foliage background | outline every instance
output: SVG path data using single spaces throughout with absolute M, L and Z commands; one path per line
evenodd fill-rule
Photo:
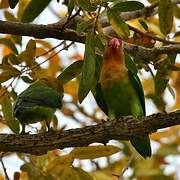
M 13 36 L 15 35 L 1 35 L 0 43 L 1 55 L 1 66 L 2 70 L 0 76 L 1 87 L 0 91 L 1 95 L 1 122 L 0 124 L 1 132 L 11 132 L 17 128 L 14 118 L 9 115 L 5 116 L 5 112 L 11 107 L 18 93 L 27 87 L 29 83 L 36 79 L 46 75 L 57 76 L 61 72 L 69 65 L 75 61 L 83 59 L 83 44 L 78 44 L 70 46 L 67 52 L 64 48 L 71 42 L 66 42 L 57 48 L 51 49 L 61 42 L 57 40 L 47 39 L 40 40 L 28 41 L 32 38 Z M 83 153 L 81 148 L 75 156 L 70 149 L 60 150 L 55 150 L 43 156 L 35 156 L 24 154 L 17 154 L 16 158 L 20 159 L 22 164 L 21 169 L 12 175 L 17 179 L 21 176 L 21 179 L 36 179 L 41 177 L 43 179 L 51 179 L 56 178 L 65 179 L 68 175 L 72 175 L 72 178 L 81 179 L 92 179 L 93 176 L 97 179 L 117 179 L 116 175 L 120 174 L 127 163 L 128 159 L 132 152 L 135 153 L 128 142 L 122 142 L 112 141 L 108 143 L 122 149 L 121 151 L 111 157 L 106 152 L 107 149 L 102 149 L 98 146 L 87 154 L 88 149 L 85 150 L 85 157 L 79 157 Z M 130 168 L 123 176 L 130 179 L 135 177 L 138 179 L 173 179 L 178 178 L 179 159 L 179 146 L 180 138 L 179 134 L 180 126 L 177 126 L 165 129 L 151 135 L 153 147 L 153 157 L 145 161 L 137 155 L 130 164 Z M 81 106 L 78 102 L 78 94 L 79 76 L 77 78 L 65 84 L 65 95 L 63 108 L 57 112 L 53 122 L 54 128 L 61 129 L 65 124 L 67 128 L 81 127 L 100 122 L 102 118 L 106 119 L 105 115 L 100 110 L 90 94 L 83 102 Z M 179 84 L 180 74 L 178 71 L 165 71 L 161 72 L 160 78 L 157 82 L 157 84 L 163 83 L 165 78 L 170 78 L 169 91 L 166 83 L 166 91 L 161 85 L 158 92 L 154 87 L 154 81 L 145 63 L 138 62 L 139 69 L 147 99 L 147 110 L 148 114 L 155 112 L 161 111 L 165 108 L 168 112 L 179 108 L 180 98 Z M 39 17 L 34 20 L 33 23 L 44 24 L 53 23 L 67 16 L 65 5 L 52 1 Z M 19 6 L 12 10 L 8 6 L 8 1 L 0 0 L 1 13 L 1 18 L 10 21 L 19 21 L 17 17 L 21 17 L 24 9 L 29 0 L 19 0 Z M 159 36 L 162 38 L 166 37 L 159 31 L 159 21 L 156 15 L 145 20 L 149 27 L 148 33 Z M 11 153 L 1 153 L 1 159 L 7 169 L 8 176 L 11 170 L 9 170 L 11 162 L 15 155 Z M 171 40 L 179 42 L 179 23 L 177 15 L 170 36 Z M 154 46 L 153 39 L 143 39 L 143 37 L 137 37 L 134 39 L 129 39 L 130 42 L 146 46 Z M 156 65 L 163 69 L 167 65 L 166 62 L 167 57 L 162 56 L 158 58 L 157 64 L 150 65 L 151 68 Z M 43 131 L 43 126 L 37 125 L 30 125 L 29 128 L 34 134 Z M 139 24 L 137 20 L 127 22 L 135 27 L 145 31 Z M 116 152 L 115 147 L 109 147 L 112 154 Z M 59 50 L 63 50 L 55 56 L 46 60 Z M 179 56 L 176 57 L 176 66 L 179 67 Z M 159 93 L 162 95 L 160 100 L 155 96 Z M 87 21 L 90 16 L 87 14 L 83 21 Z M 26 50 L 26 55 L 17 56 Z M 2 169 L 1 177 L 3 178 L 5 171 Z M 172 96 L 173 96 L 172 87 L 175 94 L 175 101 Z M 4 64 L 10 64 L 11 66 L 5 68 Z M 21 65 L 16 62 L 19 60 L 23 61 Z M 32 48 L 36 42 L 36 51 Z M 157 43 L 156 46 L 161 46 L 163 43 Z M 36 64 L 45 61 L 41 66 Z M 102 156 L 106 157 L 95 159 L 93 158 Z M 41 55 L 49 50 L 52 52 Z M 149 1 L 142 1 L 147 5 Z M 28 72 L 28 68 L 36 67 L 30 70 Z M 157 69 L 152 71 L 157 74 Z M 101 151 L 100 155 L 95 151 Z M 38 55 L 41 58 L 35 59 Z M 3 104 L 6 109 L 3 111 Z M 177 5 L 178 13 L 180 11 Z M 29 49 L 26 47 L 29 43 Z M 14 53 L 18 58 L 14 57 Z M 91 172 L 83 171 L 83 169 Z

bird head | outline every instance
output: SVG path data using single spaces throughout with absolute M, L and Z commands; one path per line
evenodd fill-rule
M 114 39 L 109 40 L 105 53 L 105 59 L 112 60 L 124 61 L 123 60 L 123 44 L 122 40 L 117 38 L 112 38 Z
M 111 39 L 108 43 L 108 47 L 115 50 L 119 49 L 122 45 L 122 40 L 117 38 L 115 38 Z

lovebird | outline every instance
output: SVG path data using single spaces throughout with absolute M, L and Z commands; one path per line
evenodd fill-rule
M 25 134 L 25 125 L 28 124 L 39 122 L 43 120 L 45 120 L 48 131 L 51 131 L 50 124 L 56 109 L 62 107 L 63 89 L 63 87 L 57 79 L 52 77 L 46 77 L 41 79 L 40 79 L 31 84 L 31 85 L 18 96 L 14 104 L 13 108 L 13 112 L 14 116 L 18 119 L 22 126 L 22 129 L 21 134 Z
M 127 69 L 125 64 L 124 51 L 122 40 L 116 38 L 112 38 L 108 43 L 107 47 L 105 51 L 100 74 L 99 81 L 96 87 L 96 93 L 95 98 L 98 105 L 103 112 L 111 119 L 120 118 L 118 117 L 131 115 L 137 118 L 145 116 L 145 99 L 144 94 L 140 80 L 138 76 L 133 72 Z M 134 138 L 130 140 L 131 143 L 138 153 L 145 158 L 150 157 L 151 155 L 151 149 L 150 140 L 148 136 L 140 138 Z

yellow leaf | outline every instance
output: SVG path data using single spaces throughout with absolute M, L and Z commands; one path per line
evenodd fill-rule
M 113 10 L 109 8 L 107 11 L 107 15 L 110 23 L 114 31 L 122 38 L 127 38 L 130 34 L 128 26 L 125 22 L 121 17 L 122 16 L 120 16 L 118 11 L 113 9 Z
M 66 155 L 62 156 L 59 156 L 54 159 L 50 161 L 46 167 L 46 172 L 53 174 L 60 174 L 62 170 L 65 170 L 63 169 L 67 166 L 70 166 L 73 162 L 73 157 L 70 155 Z
M 180 126 L 173 126 L 173 127 L 157 132 L 150 135 L 150 137 L 152 140 L 160 142 L 162 140 L 160 139 L 167 138 L 170 140 L 175 138 L 176 140 L 178 135 L 178 134 L 180 130 Z
M 18 55 L 17 58 L 20 62 L 24 62 L 22 61 L 26 62 L 27 66 L 31 67 L 31 66 L 35 65 L 36 48 L 36 41 L 35 41 L 31 39 L 27 44 L 26 49 L 25 51 L 21 52 L 22 53 Z
M 93 177 L 88 173 L 82 169 L 80 168 L 73 167 L 74 171 L 76 171 L 76 172 L 79 176 L 79 180 L 93 180 Z
M 57 56 L 59 55 L 55 56 L 49 60 L 49 66 L 47 70 L 47 74 L 50 76 L 56 76 L 57 72 L 59 72 L 60 68 L 60 64 L 61 60 L 59 56 Z
M 47 52 L 44 48 L 40 47 L 39 47 L 37 48 L 36 49 L 36 56 L 41 56 L 41 55 L 46 53 Z M 47 54 L 46 55 L 47 57 Z
M 3 96 L 2 95 L 0 101 L 1 105 L 3 114 L 6 121 L 8 125 L 13 132 L 18 133 L 19 131 L 19 122 L 16 120 L 15 119 L 13 116 L 12 110 L 12 106 L 9 92 L 5 90 L 5 92 Z
M 60 180 L 93 180 L 93 179 L 88 173 L 83 170 L 79 168 L 71 167 L 66 167 L 60 177 Z
M 8 0 L 1 0 L 0 5 L 0 9 L 8 8 L 9 6 Z
M 119 147 L 114 146 L 110 145 L 108 146 L 104 146 L 98 145 L 100 146 L 96 146 L 82 147 L 78 147 L 72 150 L 70 154 L 75 158 L 80 159 L 93 159 L 106 156 L 109 156 L 118 152 L 121 150 Z
M 143 86 L 144 91 L 145 89 L 146 94 L 154 94 L 154 82 L 153 78 L 148 78 L 150 79 L 144 79 L 142 84 Z
M 77 98 L 78 86 L 77 81 L 70 81 L 64 85 L 64 89 L 65 93 L 69 94 L 73 97 L 73 101 L 76 102 L 77 102 L 78 96 Z
M 36 43 L 41 44 L 44 48 L 51 49 L 52 47 L 52 45 L 47 41 L 38 39 L 37 38 Z
M 75 170 L 71 167 L 66 167 L 61 175 L 59 180 L 80 180 L 79 175 L 75 172 L 77 171 L 73 171 Z
M 20 0 L 18 3 L 18 10 L 17 14 L 19 19 L 21 19 L 23 13 L 27 6 L 31 0 Z
M 21 72 L 12 66 L 10 65 L 2 64 L 1 63 L 0 68 L 2 71 L 0 74 L 0 83 L 4 82 L 8 80 L 13 77 L 18 77 L 16 76 L 20 75 Z
M 159 3 L 158 9 L 159 21 L 160 29 L 162 33 L 166 35 L 167 34 L 171 31 L 173 24 L 173 5 L 171 1 L 172 0 L 160 0 Z
M 95 180 L 117 180 L 117 177 L 114 178 L 116 179 L 112 179 L 112 173 L 110 174 L 105 173 L 107 172 L 99 171 L 94 171 L 96 172 L 92 172 L 92 174 Z

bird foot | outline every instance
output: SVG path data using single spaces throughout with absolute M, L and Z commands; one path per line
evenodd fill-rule
M 55 130 L 51 127 L 47 129 L 49 130 L 46 132 L 51 133 L 55 133 Z
M 110 121 L 110 119 L 108 117 L 106 121 Z
M 104 119 L 101 119 L 101 123 L 104 123 L 108 121 Z
M 30 134 L 31 131 L 26 132 L 24 131 L 23 131 L 19 134 L 24 135 Z

